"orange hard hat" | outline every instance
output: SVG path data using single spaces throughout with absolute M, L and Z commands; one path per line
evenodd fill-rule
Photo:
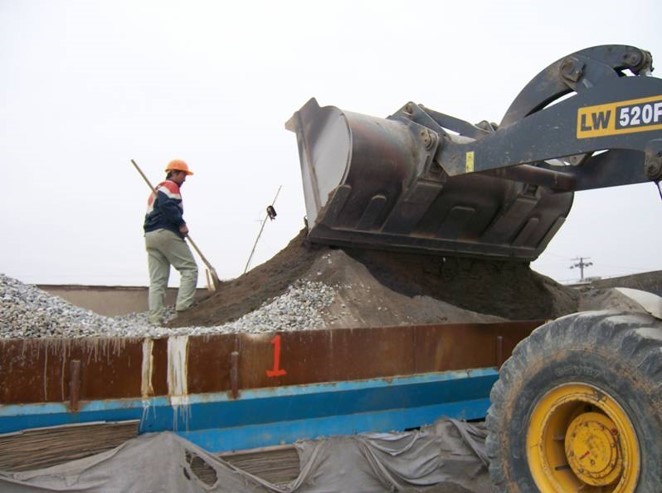
M 189 170 L 188 166 L 184 160 L 176 159 L 169 162 L 164 172 L 175 171 L 182 171 L 189 175 L 195 174 Z

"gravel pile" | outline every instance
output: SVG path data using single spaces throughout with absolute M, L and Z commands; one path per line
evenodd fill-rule
M 258 309 L 232 322 L 217 326 L 203 327 L 180 327 L 176 328 L 156 327 L 149 325 L 146 312 L 117 317 L 106 317 L 73 305 L 58 297 L 53 296 L 31 285 L 27 285 L 0 273 L 0 339 L 61 337 L 68 338 L 93 337 L 162 337 L 172 335 L 197 335 L 219 333 L 259 333 L 275 331 L 307 330 L 323 328 L 325 324 L 318 312 L 331 304 L 335 295 L 334 289 L 322 283 L 303 281 L 292 284 L 284 294 L 264 304 Z M 170 313 L 175 313 L 171 306 Z

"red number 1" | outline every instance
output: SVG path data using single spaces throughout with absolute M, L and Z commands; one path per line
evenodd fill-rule
M 271 342 L 274 346 L 274 354 L 273 369 L 265 371 L 268 377 L 276 377 L 286 375 L 286 371 L 280 368 L 281 337 L 280 335 L 275 335 Z

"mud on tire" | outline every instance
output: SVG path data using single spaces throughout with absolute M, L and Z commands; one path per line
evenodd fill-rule
M 487 451 L 490 458 L 490 475 L 499 492 L 533 492 L 580 491 L 662 493 L 662 322 L 644 314 L 604 312 L 586 312 L 560 318 L 535 330 L 530 337 L 520 343 L 500 371 L 500 377 L 491 391 L 491 404 L 486 421 L 488 430 Z

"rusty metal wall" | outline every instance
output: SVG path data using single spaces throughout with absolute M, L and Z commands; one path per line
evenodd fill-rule
M 421 373 L 499 366 L 511 353 L 515 345 L 542 322 L 538 321 L 474 324 L 458 324 L 319 330 L 252 335 L 248 334 L 233 334 L 180 338 L 186 346 L 186 362 L 178 369 L 169 350 L 168 339 L 145 340 L 133 339 L 0 340 L 0 404 L 20 404 L 68 401 L 71 409 L 77 409 L 79 401 L 147 397 L 172 395 L 173 386 L 168 377 L 175 369 L 183 374 L 188 394 L 226 392 L 236 397 L 242 390 L 363 379 L 403 376 Z

